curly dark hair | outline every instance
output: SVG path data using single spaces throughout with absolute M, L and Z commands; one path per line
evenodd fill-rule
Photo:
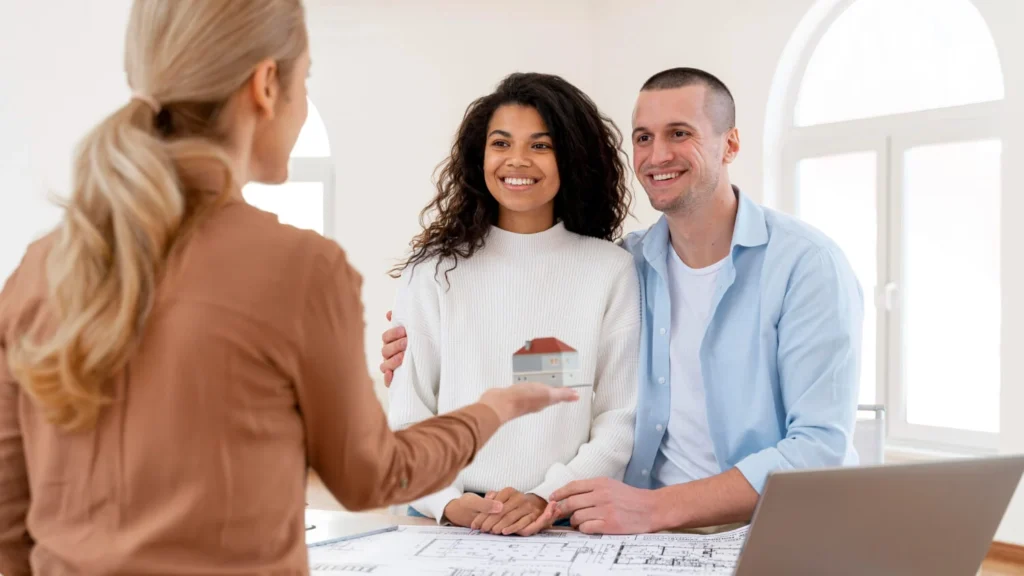
M 437 194 L 421 213 L 420 220 L 424 230 L 411 241 L 411 256 L 391 270 L 391 277 L 398 277 L 405 268 L 437 256 L 452 263 L 446 274 L 457 266 L 459 258 L 468 258 L 483 245 L 489 228 L 497 222 L 499 205 L 486 187 L 483 167 L 487 128 L 494 112 L 504 105 L 524 105 L 535 109 L 545 122 L 553 142 L 561 184 L 554 200 L 554 215 L 571 233 L 613 241 L 618 238 L 632 201 L 632 195 L 627 185 L 627 166 L 622 148 L 622 134 L 613 122 L 603 114 L 586 94 L 559 76 L 536 73 L 515 73 L 506 77 L 492 93 L 471 103 L 458 130 L 449 156 L 438 168 Z M 426 218 L 432 214 L 437 216 L 427 225 Z

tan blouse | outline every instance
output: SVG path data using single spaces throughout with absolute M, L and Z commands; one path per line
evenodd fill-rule
M 68 434 L 50 425 L 14 380 L 6 363 L 6 345 L 28 325 L 50 334 L 54 323 L 46 305 L 45 259 L 54 235 L 34 243 L 0 295 L 0 573 L 8 576 L 27 574 L 307 574 L 308 568 L 304 534 L 305 474 L 311 466 L 338 500 L 349 509 L 364 509 L 413 500 L 447 486 L 500 425 L 496 413 L 480 403 L 396 433 L 391 431 L 373 391 L 365 360 L 361 279 L 337 244 L 316 234 L 279 224 L 276 218 L 235 199 L 212 215 L 168 264 L 138 350 L 125 371 L 108 384 L 109 403 L 94 430 Z

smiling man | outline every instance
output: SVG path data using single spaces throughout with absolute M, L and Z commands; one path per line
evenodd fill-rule
M 749 520 L 769 474 L 776 470 L 837 466 L 857 462 L 852 443 L 858 388 L 864 295 L 844 255 L 828 237 L 798 220 L 757 205 L 730 182 L 728 169 L 741 149 L 732 95 L 721 81 L 704 71 L 679 67 L 659 73 L 644 83 L 634 109 L 632 139 L 634 168 L 653 206 L 664 215 L 650 229 L 630 234 L 622 245 L 633 254 L 642 285 L 642 362 L 633 450 L 623 483 L 607 478 L 573 482 L 551 494 L 558 517 L 571 516 L 572 524 L 587 533 L 643 533 L 672 528 L 714 526 Z M 400 328 L 385 333 L 385 372 L 401 360 Z

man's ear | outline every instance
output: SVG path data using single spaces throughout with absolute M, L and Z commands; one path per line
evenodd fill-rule
M 278 79 L 278 70 L 277 63 L 271 59 L 266 59 L 257 64 L 249 82 L 249 92 L 253 100 L 254 105 L 258 113 L 262 116 L 269 119 L 274 117 L 277 100 L 280 96 L 280 85 Z
M 723 164 L 731 164 L 735 159 L 737 157 L 740 150 L 740 138 L 738 129 L 734 127 L 730 129 L 726 135 L 726 138 L 723 157 Z

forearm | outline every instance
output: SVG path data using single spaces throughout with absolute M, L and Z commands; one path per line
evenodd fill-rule
M 665 487 L 654 491 L 658 504 L 655 508 L 654 526 L 656 530 L 717 526 L 750 521 L 758 501 L 758 493 L 738 470 L 734 468 L 721 474 L 708 478 L 687 483 Z
M 458 473 L 472 461 L 478 451 L 497 430 L 501 422 L 494 410 L 481 404 L 475 404 L 439 417 L 431 418 L 398 432 L 391 432 L 382 416 L 374 421 L 375 432 L 365 429 L 355 433 L 347 433 L 341 441 L 321 443 L 322 448 L 314 453 L 313 466 L 328 488 L 344 507 L 351 510 L 363 510 L 403 502 L 410 502 L 439 490 L 455 481 Z

